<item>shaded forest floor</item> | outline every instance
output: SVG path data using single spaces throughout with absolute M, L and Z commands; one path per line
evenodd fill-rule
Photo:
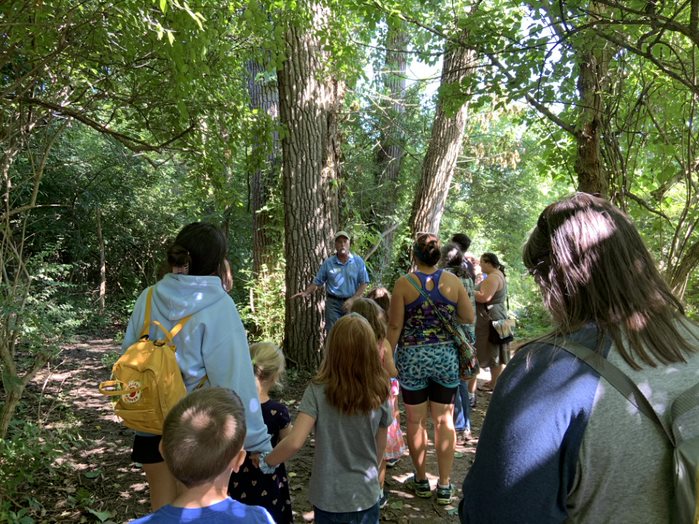
M 112 413 L 109 401 L 98 393 L 97 384 L 109 376 L 109 366 L 119 347 L 110 339 L 95 339 L 69 345 L 30 385 L 25 398 L 26 412 L 39 417 L 46 431 L 65 431 L 69 436 L 54 466 L 61 474 L 49 474 L 32 482 L 33 497 L 40 503 L 31 513 L 38 522 L 124 522 L 149 512 L 148 489 L 142 469 L 129 460 L 132 438 L 131 433 L 120 424 Z M 476 440 L 465 446 L 457 446 L 452 479 L 458 490 L 454 504 L 439 507 L 434 499 L 420 499 L 406 489 L 405 482 L 412 474 L 411 461 L 407 455 L 394 467 L 387 471 L 386 489 L 389 493 L 389 505 L 381 511 L 381 522 L 458 522 L 456 511 L 462 481 L 474 458 Z M 312 508 L 307 499 L 307 489 L 313 457 L 313 448 L 308 443 L 287 465 L 292 493 L 292 502 L 296 522 L 312 522 Z M 288 404 L 293 419 L 308 378 L 291 372 L 280 398 Z M 489 393 L 478 392 L 478 405 L 472 412 L 473 435 L 477 437 L 489 399 Z M 432 446 L 428 452 L 428 474 L 433 488 L 437 481 L 436 457 Z

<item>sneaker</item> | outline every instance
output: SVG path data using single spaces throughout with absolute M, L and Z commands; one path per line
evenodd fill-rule
M 382 490 L 380 499 L 379 500 L 379 505 L 380 509 L 382 509 L 386 507 L 388 503 L 389 498 L 388 493 Z
M 429 498 L 432 496 L 430 484 L 428 479 L 420 480 L 418 481 L 414 475 L 408 482 L 408 488 L 415 493 L 418 497 L 425 498 Z
M 442 487 L 438 485 L 436 492 L 437 496 L 437 503 L 441 505 L 445 505 L 450 504 L 454 495 L 454 485 L 450 483 L 448 487 Z
M 391 468 L 396 466 L 396 465 L 400 460 L 400 458 L 394 458 L 396 459 L 392 459 L 386 460 L 386 464 L 387 468 Z
M 469 392 L 469 398 L 470 406 L 471 408 L 475 408 L 477 405 L 477 398 L 476 394 L 470 394 Z

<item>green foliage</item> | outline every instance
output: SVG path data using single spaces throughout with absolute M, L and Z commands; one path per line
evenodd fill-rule
M 111 371 L 114 365 L 121 355 L 118 351 L 105 351 L 102 355 L 100 359 L 101 364 L 107 369 Z
M 67 436 L 65 430 L 57 432 L 45 432 L 36 424 L 29 422 L 15 422 L 11 425 L 8 438 L 0 439 L 0 484 L 1 488 L 0 505 L 0 522 L 14 522 L 20 524 L 42 521 L 41 516 L 45 510 L 39 497 L 42 488 L 51 483 L 56 486 L 61 485 L 63 476 L 69 473 L 55 461 L 65 449 L 65 440 Z
M 465 232 L 472 238 L 471 252 L 477 257 L 484 252 L 495 252 L 506 268 L 511 313 L 518 318 L 517 339 L 526 338 L 544 328 L 539 295 L 521 260 L 521 249 L 541 210 L 559 195 L 568 192 L 568 188 L 552 185 L 548 173 L 540 168 L 543 155 L 538 145 L 541 139 L 536 134 L 536 128 L 529 128 L 527 134 L 522 122 L 527 113 L 522 107 L 512 105 L 503 109 L 485 108 L 470 116 L 462 157 L 442 222 L 441 237 L 444 242 L 454 233 Z
M 544 307 L 540 300 L 520 307 L 515 311 L 517 321 L 516 334 L 517 341 L 523 341 L 530 340 L 543 335 L 552 330 L 552 324 L 550 316 Z
M 249 270 L 240 270 L 245 282 L 245 287 L 249 289 L 249 298 L 242 307 L 238 302 L 240 314 L 252 341 L 271 341 L 281 346 L 284 333 L 284 319 L 286 303 L 284 276 L 285 264 L 281 261 L 270 269 L 264 264 L 254 281 Z

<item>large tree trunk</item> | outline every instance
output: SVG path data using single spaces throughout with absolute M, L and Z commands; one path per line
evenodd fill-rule
M 383 116 L 381 124 L 381 133 L 377 155 L 377 175 L 378 199 L 374 209 L 375 223 L 383 235 L 379 253 L 380 261 L 376 266 L 375 277 L 377 282 L 382 282 L 390 267 L 395 227 L 396 196 L 402 163 L 405 152 L 403 126 L 405 107 L 404 100 L 406 87 L 407 49 L 409 38 L 403 21 L 389 19 L 385 45 L 386 53 L 384 68 L 382 74 L 384 86 Z
M 330 13 L 318 4 L 310 4 L 309 9 L 313 14 L 311 27 L 303 28 L 292 24 L 286 31 L 286 60 L 278 74 L 280 98 L 280 119 L 286 130 L 282 143 L 283 157 L 283 187 L 285 222 L 286 291 L 288 297 L 305 288 L 311 281 L 323 260 L 329 255 L 331 237 L 337 226 L 337 202 L 335 182 L 338 176 L 337 112 L 342 96 L 342 85 L 329 76 L 325 67 L 329 59 L 313 29 L 324 26 Z M 287 302 L 284 345 L 287 357 L 304 369 L 313 370 L 318 363 L 322 344 L 324 299 L 317 293 L 311 300 L 295 299 Z
M 277 259 L 275 255 L 276 249 L 281 247 L 272 233 L 273 217 L 268 208 L 270 197 L 277 183 L 281 160 L 281 147 L 277 127 L 279 116 L 279 97 L 276 81 L 268 78 L 267 69 L 261 64 L 255 61 L 248 61 L 247 66 L 249 76 L 248 87 L 252 108 L 260 110 L 260 119 L 258 131 L 265 136 L 253 144 L 253 160 L 255 167 L 251 177 L 251 209 L 253 220 L 253 276 L 258 275 L 263 265 L 272 266 Z M 268 138 L 271 133 L 271 142 Z
M 450 115 L 446 110 L 446 95 L 450 87 L 462 83 L 467 76 L 471 74 L 474 66 L 475 53 L 463 43 L 460 45 L 448 44 L 444 59 L 438 103 L 427 152 L 423 162 L 421 178 L 413 203 L 409 229 L 413 235 L 418 232 L 429 232 L 438 233 L 445 204 L 458 157 L 461 152 L 468 108 L 465 100 Z

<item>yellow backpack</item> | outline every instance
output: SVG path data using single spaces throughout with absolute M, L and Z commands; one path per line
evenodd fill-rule
M 112 379 L 99 384 L 100 393 L 112 397 L 117 397 L 114 407 L 115 412 L 129 428 L 139 431 L 161 435 L 164 420 L 171 408 L 186 395 L 187 391 L 175 356 L 176 348 L 173 340 L 192 315 L 183 318 L 169 331 L 156 321 L 152 321 L 164 332 L 165 339 L 150 340 L 149 335 L 153 286 L 148 291 L 144 323 L 139 340 L 130 346 L 114 365 L 112 371 Z

